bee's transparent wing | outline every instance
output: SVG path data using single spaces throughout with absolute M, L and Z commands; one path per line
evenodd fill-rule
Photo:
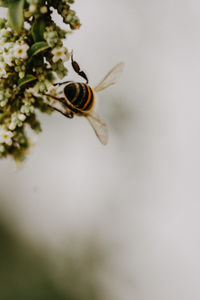
M 94 112 L 90 113 L 85 116 L 88 120 L 90 124 L 94 130 L 98 138 L 103 145 L 106 145 L 108 141 L 108 133 L 107 126 L 104 122 L 100 120 L 99 116 Z
M 125 63 L 121 62 L 118 64 L 113 68 L 111 70 L 98 85 L 94 88 L 95 92 L 99 92 L 99 91 L 103 90 L 111 85 L 113 85 L 119 78 L 124 68 L 124 64 Z
M 70 105 L 74 107 L 77 110 L 85 117 L 86 117 L 90 124 L 94 130 L 96 135 L 101 143 L 104 145 L 106 145 L 108 141 L 108 134 L 107 125 L 102 121 L 101 120 L 97 113 L 93 111 L 87 113 L 81 110 L 74 106 L 73 105 L 71 102 Z

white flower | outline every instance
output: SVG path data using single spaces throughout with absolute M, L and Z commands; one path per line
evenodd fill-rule
M 6 130 L 1 127 L 0 130 L 0 143 L 4 143 L 10 146 L 11 144 L 12 146 L 12 137 L 15 135 L 10 131 Z
M 5 69 L 5 63 L 1 62 L 0 62 L 0 77 L 7 77 L 6 74 L 7 76 Z
M 3 28 L 3 29 L 0 30 L 0 37 L 2 37 L 6 36 L 7 32 L 7 30 Z
M 29 48 L 30 47 L 26 44 L 16 44 L 14 47 L 14 55 L 15 57 L 20 59 L 24 59 L 28 58 L 28 56 L 27 52 Z
M 68 60 L 70 56 L 70 55 L 65 47 L 60 47 L 62 48 L 55 48 L 52 50 L 53 58 L 54 59 L 52 59 L 54 63 L 55 63 L 60 60 L 64 61 L 63 62 Z
M 3 53 L 3 58 L 5 63 L 10 66 L 13 66 L 13 62 L 12 62 L 14 57 L 13 56 L 13 47 L 14 43 L 10 42 L 9 43 L 5 43 L 1 48 L 1 49 Z
M 53 86 L 48 89 L 48 94 L 55 95 L 57 94 L 57 88 Z
M 29 12 L 33 13 L 34 12 L 35 12 L 37 8 L 36 4 L 31 4 L 29 7 Z
M 13 66 L 13 61 L 12 63 L 13 57 L 11 54 L 12 53 L 6 52 L 3 53 L 3 58 L 5 63 L 10 66 Z
M 42 6 L 40 9 L 40 13 L 43 14 L 47 13 L 48 10 L 46 6 Z
M 41 97 L 41 94 L 39 92 L 39 86 L 37 83 L 36 85 L 27 89 L 26 90 L 27 93 L 36 97 Z
M 4 107 L 7 103 L 7 101 L 5 100 L 0 102 L 0 107 Z
M 17 124 L 13 122 L 11 124 L 10 122 L 9 128 L 10 130 L 14 130 L 16 128 Z
M 9 35 L 10 31 L 10 30 L 4 28 L 0 30 L 0 37 L 7 37 Z
M 19 77 L 20 79 L 24 78 L 25 74 L 25 72 L 19 72 Z
M 13 50 L 13 48 L 15 44 L 16 43 L 11 42 L 7 42 L 2 45 L 4 46 L 1 46 L 1 50 L 5 52 L 7 52 L 11 50 L 12 48 Z
M 3 45 L 3 49 L 7 49 L 7 50 L 11 49 L 14 45 L 14 43 L 12 42 L 8 42 Z
M 20 113 L 18 116 L 18 119 L 23 122 L 26 118 L 26 116 L 25 115 Z

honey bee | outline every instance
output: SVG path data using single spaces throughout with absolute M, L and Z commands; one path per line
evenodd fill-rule
M 79 66 L 77 62 L 73 58 L 73 53 L 71 59 L 72 66 L 75 72 L 80 76 L 86 80 L 86 83 L 70 81 L 66 81 L 61 83 L 56 83 L 53 85 L 58 86 L 65 85 L 63 92 L 64 92 L 64 97 L 59 98 L 49 94 L 45 94 L 45 95 L 54 99 L 61 103 L 65 110 L 63 111 L 54 106 L 49 106 L 62 114 L 66 117 L 71 118 L 75 115 L 79 116 L 83 116 L 87 119 L 94 130 L 100 142 L 104 145 L 106 145 L 108 141 L 108 131 L 106 123 L 103 122 L 95 111 L 94 107 L 95 105 L 95 93 L 99 92 L 114 84 L 118 79 L 122 72 L 124 67 L 124 62 L 119 63 L 113 68 L 110 71 L 97 86 L 93 90 L 88 84 L 88 79 L 84 71 L 81 71 Z

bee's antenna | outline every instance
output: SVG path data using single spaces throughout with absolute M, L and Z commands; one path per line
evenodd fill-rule
M 73 55 L 73 51 L 72 49 L 71 56 L 71 60 L 72 66 L 74 70 L 78 75 L 82 77 L 86 80 L 86 84 L 88 84 L 88 82 L 89 82 L 87 77 L 84 71 L 81 71 L 79 65 L 75 60 L 74 62 Z

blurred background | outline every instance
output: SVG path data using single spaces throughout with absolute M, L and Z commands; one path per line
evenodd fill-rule
M 200 72 L 200 3 L 194 0 L 123 0 L 76 1 L 75 8 L 83 24 L 81 29 L 68 38 L 65 45 L 74 50 L 74 57 L 88 76 L 92 87 L 119 61 L 124 61 L 126 66 L 119 83 L 100 93 L 98 111 L 109 127 L 109 144 L 105 148 L 100 144 L 86 120 L 79 118 L 68 120 L 56 113 L 52 116 L 40 115 L 43 129 L 23 166 L 17 169 L 13 161 L 5 160 L 0 162 L 0 210 L 1 214 L 0 237 L 0 300 L 19 299 L 64 299 L 169 300 L 200 300 L 199 278 L 200 274 L 200 183 L 199 179 L 200 171 L 200 88 L 199 84 Z M 77 79 L 69 65 L 69 78 Z

